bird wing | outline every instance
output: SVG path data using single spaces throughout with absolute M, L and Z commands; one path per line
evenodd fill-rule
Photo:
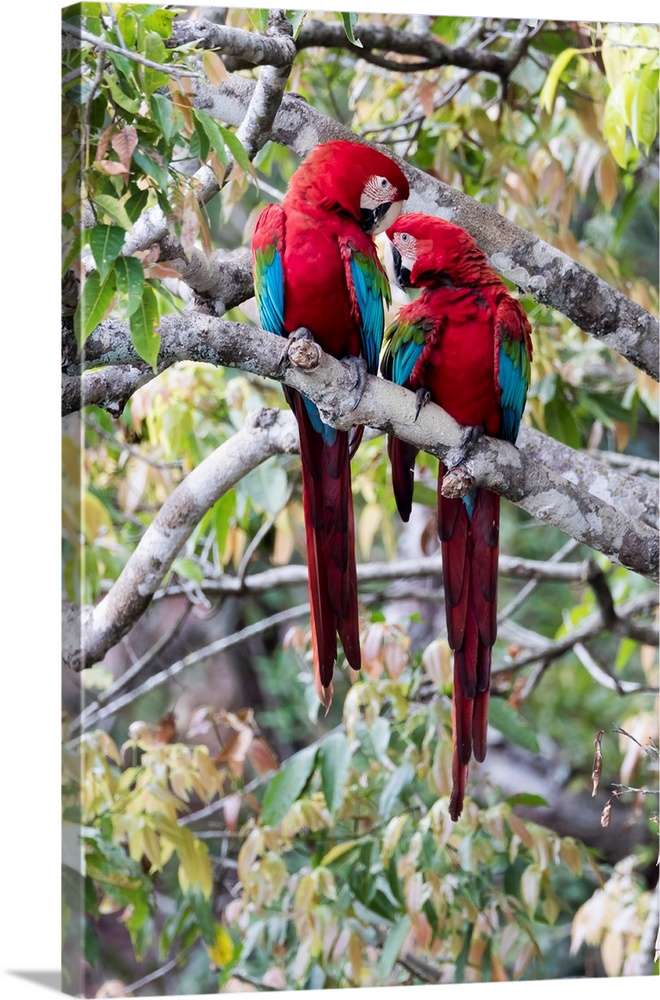
M 384 312 L 383 299 L 388 305 L 392 302 L 388 278 L 381 265 L 374 246 L 370 251 L 358 249 L 351 239 L 339 237 L 340 250 L 344 261 L 352 311 L 359 326 L 362 354 L 366 361 L 369 373 L 373 375 L 377 374 L 384 327 Z
M 285 213 L 279 205 L 271 204 L 266 207 L 259 217 L 252 241 L 253 266 L 255 293 L 261 325 L 265 330 L 280 335 L 285 335 L 284 318 L 284 281 L 282 261 L 285 243 Z
M 515 442 L 525 406 L 526 398 L 531 379 L 531 361 L 532 355 L 531 328 L 525 313 L 515 299 L 505 293 L 498 301 L 495 313 L 495 373 L 502 415 L 501 426 L 501 436 L 508 441 Z

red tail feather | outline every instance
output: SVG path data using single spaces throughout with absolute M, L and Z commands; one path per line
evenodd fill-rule
M 473 754 L 479 762 L 485 758 L 492 647 L 497 635 L 497 589 L 499 522 L 499 496 L 483 489 L 477 489 L 473 497 L 471 516 L 464 501 L 442 497 L 441 489 L 446 467 L 441 463 L 438 486 L 438 511 L 439 533 L 442 545 L 443 572 L 449 645 L 454 651 L 454 680 L 452 710 L 454 741 L 453 785 L 449 813 L 455 821 L 461 814 L 466 787 L 469 762 Z
M 391 465 L 393 490 L 400 516 L 405 523 L 409 521 L 412 506 L 414 485 L 414 467 L 418 449 L 409 443 L 389 435 L 387 445 Z
M 354 516 L 350 476 L 349 433 L 337 432 L 333 443 L 327 443 L 313 427 L 301 395 L 288 390 L 287 397 L 297 417 L 300 435 L 303 481 L 303 501 L 307 545 L 308 577 L 316 690 L 322 703 L 328 709 L 332 696 L 332 676 L 337 654 L 336 637 L 339 633 L 347 660 L 354 670 L 360 670 L 360 632 L 357 597 L 357 576 L 355 559 Z

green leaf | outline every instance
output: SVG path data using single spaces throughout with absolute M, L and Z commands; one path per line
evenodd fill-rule
M 242 478 L 236 486 L 238 495 L 249 498 L 254 507 L 270 515 L 278 514 L 286 497 L 288 483 L 286 473 L 277 460 L 272 457 Z
M 510 741 L 534 753 L 539 754 L 540 750 L 536 735 L 523 717 L 508 704 L 504 699 L 491 696 L 488 713 L 490 723 Z
M 296 40 L 300 31 L 304 18 L 308 12 L 305 10 L 286 10 L 285 15 L 287 19 L 292 24 L 293 30 L 293 39 Z
M 543 796 L 531 793 L 522 792 L 507 797 L 506 802 L 512 806 L 520 805 L 532 807 L 548 807 L 549 804 Z
M 358 740 L 363 751 L 368 757 L 374 757 L 381 760 L 386 759 L 391 733 L 389 721 L 383 717 L 377 717 L 369 727 L 364 721 L 360 721 L 355 728 L 355 735 Z
M 266 30 L 268 23 L 268 15 L 269 13 L 267 9 L 247 9 L 247 13 L 250 20 L 253 25 L 258 31 L 262 32 Z
M 114 102 L 120 107 L 133 115 L 138 114 L 141 102 L 140 98 L 131 98 L 125 95 L 122 89 L 107 71 L 104 75 L 104 80 L 110 91 Z
M 648 66 L 636 84 L 635 91 L 630 110 L 630 125 L 633 142 L 637 147 L 641 145 L 647 148 L 653 143 L 658 130 L 658 70 Z
M 119 292 L 125 299 L 124 307 L 129 318 L 140 305 L 144 288 L 144 273 L 141 263 L 134 257 L 121 257 L 116 261 L 115 268 L 116 285 Z
M 222 164 L 226 167 L 228 161 L 225 143 L 222 132 L 216 121 L 206 112 L 202 110 L 195 110 L 194 114 L 198 121 L 211 145 L 216 152 Z
M 103 282 L 98 272 L 94 271 L 86 279 L 74 316 L 74 329 L 80 349 L 91 333 L 105 317 L 116 289 L 114 275 L 110 273 Z
M 539 100 L 541 108 L 552 114 L 557 89 L 561 76 L 571 60 L 579 52 L 574 48 L 568 48 L 561 53 L 555 60 L 549 71 L 539 95 Z
M 262 823 L 267 826 L 277 826 L 282 820 L 287 812 L 303 791 L 314 769 L 317 751 L 317 747 L 308 747 L 289 758 L 273 777 L 267 785 L 262 804 Z
M 358 47 L 363 47 L 361 42 L 354 36 L 354 26 L 357 24 L 358 16 L 356 12 L 337 12 L 337 16 L 340 17 L 343 23 L 345 32 L 347 37 L 352 44 Z
M 200 890 L 193 889 L 186 893 L 185 897 L 190 903 L 203 939 L 207 944 L 214 945 L 216 934 L 214 916 L 210 900 L 206 898 Z
M 331 734 L 321 745 L 318 755 L 318 764 L 320 769 L 322 788 L 329 811 L 334 815 L 343 802 L 345 788 L 350 768 L 351 753 L 347 737 L 342 731 Z
M 382 790 L 379 802 L 378 810 L 381 821 L 386 821 L 391 817 L 395 806 L 405 788 L 409 786 L 414 778 L 415 772 L 411 763 L 407 761 L 392 773 Z
M 94 195 L 94 203 L 99 206 L 125 230 L 128 231 L 132 228 L 133 223 L 130 218 L 122 200 L 116 198 L 109 195 L 101 194 Z
M 153 367 L 155 372 L 157 368 L 157 359 L 160 346 L 160 335 L 156 330 L 156 326 L 159 316 L 157 301 L 153 289 L 149 286 L 145 286 L 139 305 L 130 318 L 131 337 L 134 348 L 141 358 Z
M 82 247 L 87 239 L 87 234 L 85 230 L 81 230 L 74 236 L 64 259 L 62 270 L 62 274 L 64 275 L 73 261 L 79 254 Z
M 172 21 L 179 11 L 173 10 L 167 10 L 162 8 L 158 8 L 147 15 L 144 21 L 145 27 L 149 30 L 157 33 L 163 39 L 170 39 L 172 31 Z
M 163 95 L 159 94 L 153 94 L 149 100 L 152 116 L 165 139 L 169 141 L 172 136 L 174 129 L 174 109 L 172 101 Z
M 550 436 L 566 444 L 575 449 L 580 449 L 581 445 L 580 435 L 574 412 L 568 405 L 564 396 L 558 392 L 553 399 L 546 404 L 544 411 L 544 421 L 546 429 Z
M 625 93 L 623 85 L 621 83 L 610 92 L 606 101 L 603 117 L 603 134 L 609 146 L 611 153 L 618 165 L 625 169 L 627 167 L 628 159 L 626 148 L 626 125 L 627 121 L 625 105 Z
M 172 565 L 172 570 L 180 576 L 195 582 L 201 584 L 203 580 L 203 572 L 201 566 L 193 560 L 182 556 L 181 558 L 175 559 Z
M 406 914 L 397 921 L 392 927 L 388 934 L 384 945 L 382 949 L 380 959 L 378 965 L 378 973 L 380 978 L 385 979 L 390 975 L 398 958 L 405 939 L 411 927 L 411 918 Z
M 169 177 L 168 171 L 166 167 L 158 163 L 139 148 L 133 152 L 133 160 L 146 174 L 154 179 L 163 192 L 167 192 Z
M 227 147 L 237 163 L 247 173 L 251 173 L 252 169 L 249 158 L 245 149 L 236 135 L 226 128 L 222 126 L 218 126 Z
M 231 489 L 218 500 L 212 509 L 214 528 L 215 526 L 216 540 L 219 558 L 222 560 L 226 542 L 232 518 L 234 517 L 236 508 L 236 493 L 234 489 Z
M 95 260 L 96 267 L 103 281 L 107 276 L 113 263 L 120 254 L 125 238 L 125 232 L 121 227 L 112 225 L 97 225 L 89 230 L 87 236 L 90 247 Z
M 165 63 L 168 57 L 168 50 L 166 50 L 163 39 L 157 32 L 151 31 L 146 35 L 145 44 L 145 57 L 153 62 L 161 64 Z M 151 96 L 158 88 L 167 84 L 169 78 L 168 74 L 150 67 L 145 67 L 144 72 L 144 89 L 147 96 Z

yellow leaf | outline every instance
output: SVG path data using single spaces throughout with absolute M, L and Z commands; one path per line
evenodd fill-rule
M 213 86 L 218 86 L 228 79 L 228 72 L 222 60 L 218 54 L 207 49 L 203 54 L 203 65 L 206 75 Z
M 212 946 L 207 945 L 207 951 L 210 959 L 214 965 L 220 968 L 224 967 L 233 957 L 234 949 L 232 938 L 224 927 L 219 924 L 215 924 L 215 942 Z
M 320 863 L 325 866 L 330 865 L 353 847 L 361 842 L 358 840 L 345 840 L 343 844 L 335 844 L 335 846 L 331 848 Z

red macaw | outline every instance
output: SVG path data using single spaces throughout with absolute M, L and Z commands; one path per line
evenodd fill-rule
M 457 226 L 442 219 L 414 213 L 400 216 L 386 234 L 391 242 L 394 267 L 400 286 L 424 289 L 419 298 L 401 309 L 395 322 L 388 328 L 381 370 L 385 377 L 417 392 L 418 410 L 430 398 L 468 429 L 464 443 L 469 444 L 480 431 L 515 443 L 529 388 L 532 352 L 531 327 L 523 310 L 493 270 L 471 236 Z M 497 633 L 497 591 L 500 496 L 488 490 L 474 487 L 463 499 L 443 498 L 441 488 L 448 466 L 441 461 L 438 482 L 438 529 L 441 542 L 448 639 L 454 654 L 452 714 L 454 749 L 450 816 L 456 821 L 462 810 L 471 752 L 479 762 L 485 758 L 492 647 Z M 411 511 L 416 448 L 391 436 L 388 441 L 394 492 L 401 517 L 407 522 Z M 454 466 L 467 454 L 464 449 Z
M 364 370 L 376 375 L 384 327 L 383 297 L 391 302 L 388 279 L 380 263 L 372 237 L 394 222 L 409 194 L 408 182 L 399 167 L 388 157 L 367 146 L 347 141 L 333 141 L 318 146 L 294 173 L 282 205 L 268 204 L 258 219 L 252 242 L 255 291 L 262 328 L 285 337 L 302 327 L 310 332 L 324 351 L 356 366 L 356 385 L 364 382 Z M 297 392 L 285 387 L 285 395 L 297 418 L 300 436 L 315 684 L 320 699 L 327 710 L 332 697 L 332 678 L 339 634 L 348 663 L 356 670 L 361 669 L 350 458 L 361 436 L 361 428 L 349 444 L 349 435 L 324 424 L 314 403 Z

